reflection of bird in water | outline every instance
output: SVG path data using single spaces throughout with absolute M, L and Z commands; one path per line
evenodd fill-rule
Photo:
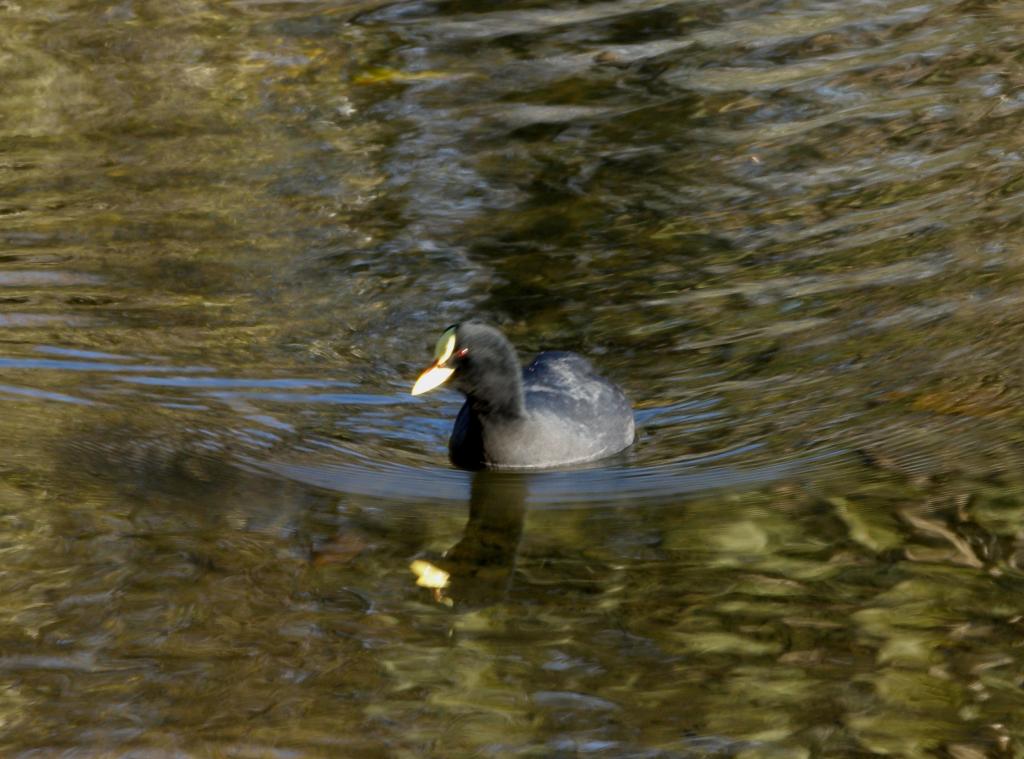
M 469 518 L 462 537 L 441 559 L 430 561 L 422 559 L 413 562 L 411 568 L 417 576 L 417 584 L 434 589 L 436 599 L 450 605 L 455 601 L 476 605 L 492 602 L 502 596 L 509 586 L 515 565 L 516 552 L 521 535 L 525 514 L 526 476 L 521 474 L 481 471 L 474 474 L 471 493 Z
M 526 369 L 521 369 L 513 346 L 498 329 L 479 322 L 469 321 L 449 327 L 438 340 L 433 365 L 422 373 L 411 391 L 416 396 L 449 381 L 468 397 L 455 422 L 449 445 L 452 462 L 465 468 L 542 468 L 587 462 L 613 455 L 631 445 L 635 437 L 634 418 L 630 403 L 620 388 L 598 374 L 588 360 L 574 353 L 553 351 L 540 353 Z

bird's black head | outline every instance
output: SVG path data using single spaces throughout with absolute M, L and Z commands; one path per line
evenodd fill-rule
M 419 395 L 448 382 L 467 396 L 479 413 L 500 412 L 518 414 L 522 412 L 522 390 L 521 369 L 513 346 L 498 329 L 479 321 L 466 321 L 449 327 L 443 332 L 435 347 L 434 363 L 420 375 L 411 391 L 413 395 Z

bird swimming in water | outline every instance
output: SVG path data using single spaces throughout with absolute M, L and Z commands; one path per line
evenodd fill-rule
M 420 375 L 411 391 L 416 396 L 449 382 L 467 397 L 455 421 L 448 445 L 453 464 L 466 469 L 497 468 L 546 468 L 589 462 L 618 453 L 631 445 L 635 438 L 635 423 L 631 405 L 621 388 L 599 375 L 588 360 L 573 352 L 543 351 L 526 368 L 521 368 L 514 347 L 498 329 L 479 321 L 467 321 L 447 327 L 436 344 L 433 364 Z

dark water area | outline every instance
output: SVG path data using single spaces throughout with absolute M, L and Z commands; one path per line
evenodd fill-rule
M 15 757 L 945 757 L 1024 757 L 1024 339 L 1024 11 L 1012 2 L 402 2 L 0 0 L 0 755 Z M 443 327 L 473 313 L 502 326 L 526 359 L 542 348 L 582 351 L 634 399 L 640 439 L 627 454 L 577 471 L 470 475 L 447 464 L 445 441 L 461 399 L 449 390 L 414 399 L 408 392 Z

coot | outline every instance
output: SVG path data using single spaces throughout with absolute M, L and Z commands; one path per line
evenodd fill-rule
M 468 398 L 457 416 L 448 446 L 453 464 L 463 468 L 543 468 L 588 462 L 614 454 L 632 445 L 636 433 L 631 404 L 619 387 L 599 375 L 587 359 L 572 352 L 548 351 L 539 354 L 525 369 L 521 369 L 513 346 L 499 330 L 482 322 L 468 321 L 448 327 L 437 342 L 433 364 L 421 374 L 411 391 L 416 396 L 449 381 Z

